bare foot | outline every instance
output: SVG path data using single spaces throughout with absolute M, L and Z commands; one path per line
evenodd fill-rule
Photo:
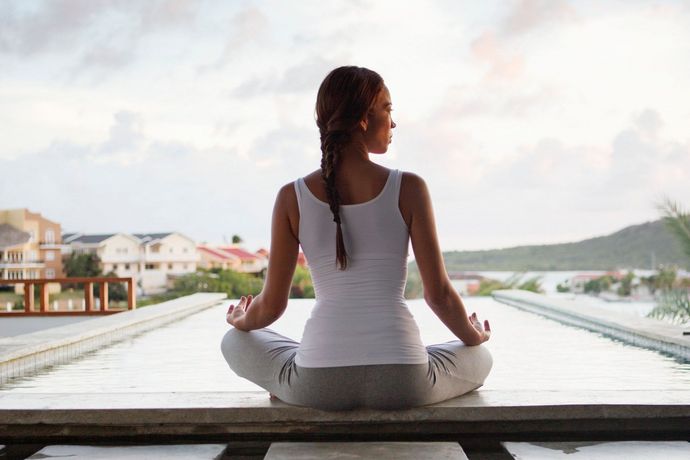
M 271 393 L 269 393 L 269 399 L 272 401 L 279 401 L 279 398 L 273 394 Z

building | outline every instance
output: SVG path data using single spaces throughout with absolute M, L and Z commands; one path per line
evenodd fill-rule
M 220 249 L 204 245 L 201 245 L 196 248 L 200 256 L 199 267 L 206 269 L 215 269 L 240 271 L 241 267 L 241 261 L 240 257 Z
M 169 276 L 196 272 L 199 257 L 194 240 L 177 232 L 166 233 L 132 234 L 121 233 L 97 235 L 69 234 L 64 235 L 63 240 L 68 249 L 66 252 L 93 253 L 99 257 L 102 270 L 104 274 L 114 273 L 118 277 L 135 277 L 141 293 L 145 295 L 158 293 L 165 290 Z
M 45 218 L 38 213 L 31 212 L 27 209 L 13 209 L 11 210 L 0 210 L 0 279 L 36 279 L 40 278 L 51 279 L 63 277 L 63 272 L 61 256 L 61 225 Z M 48 287 L 50 293 L 60 292 L 60 284 L 51 282 Z M 23 285 L 18 285 L 14 288 L 16 293 L 23 293 Z
M 297 263 L 300 266 L 304 268 L 308 268 L 308 262 L 303 252 L 300 251 L 298 254 Z M 265 248 L 261 248 L 255 252 L 256 255 L 266 260 L 266 266 L 268 263 L 269 255 L 269 251 Z
M 240 259 L 240 265 L 236 271 L 247 273 L 261 273 L 268 267 L 268 260 L 265 256 L 253 253 L 250 252 L 237 246 L 222 246 L 217 248 Z

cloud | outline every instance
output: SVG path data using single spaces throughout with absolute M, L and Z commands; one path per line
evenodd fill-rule
M 238 55 L 239 51 L 251 44 L 266 44 L 270 36 L 271 32 L 270 22 L 268 16 L 262 12 L 258 7 L 251 6 L 241 10 L 233 15 L 229 22 L 229 34 L 227 38 L 221 54 L 214 64 L 200 67 L 198 70 L 202 73 L 211 70 L 220 70 L 224 68 L 234 60 Z
M 507 81 L 514 80 L 522 76 L 525 65 L 524 58 L 520 53 L 509 52 L 494 32 L 487 31 L 471 42 L 470 47 L 473 56 L 480 62 L 486 64 L 487 69 L 484 79 L 490 81 Z
M 503 23 L 501 28 L 502 34 L 509 35 L 515 35 L 529 32 L 544 26 L 549 26 L 576 21 L 578 16 L 574 8 L 565 0 L 519 0 L 512 9 Z
M 285 69 L 280 76 L 271 75 L 266 77 L 253 77 L 246 80 L 241 83 L 231 91 L 230 96 L 237 98 L 249 98 L 267 94 L 287 94 L 305 92 L 314 93 L 327 73 L 342 64 L 343 60 L 339 59 L 325 59 L 319 56 L 315 56 Z
M 56 0 L 40 4 L 35 11 L 22 12 L 16 3 L 3 4 L 4 13 L 0 17 L 0 51 L 10 54 L 21 55 L 29 55 L 44 52 L 60 50 L 70 46 L 76 42 L 80 34 L 109 2 L 104 2 L 85 0 Z
M 190 26 L 195 21 L 200 4 L 197 0 L 158 0 L 132 3 L 113 0 L 57 0 L 46 2 L 39 2 L 33 10 L 20 2 L 3 5 L 6 10 L 0 18 L 0 53 L 24 60 L 50 54 L 62 56 L 64 60 L 74 62 L 70 74 L 103 69 L 110 70 L 124 67 L 133 61 L 142 39 L 148 35 L 165 32 L 176 28 Z
M 690 145 L 662 138 L 660 129 L 663 124 L 661 115 L 653 109 L 646 109 L 634 117 L 629 126 L 619 131 L 607 146 L 584 145 L 567 146 L 557 139 L 543 138 L 533 145 L 522 147 L 514 158 L 496 165 L 486 177 L 486 185 L 493 190 L 504 190 L 517 200 L 525 199 L 533 193 L 542 197 L 542 203 L 552 202 L 567 203 L 579 209 L 591 209 L 594 202 L 598 208 L 612 210 L 635 208 L 648 209 L 659 194 L 688 195 L 683 189 L 690 180 Z
M 121 111 L 114 114 L 115 122 L 111 127 L 109 131 L 109 138 L 101 145 L 97 149 L 99 154 L 103 156 L 115 156 L 119 154 L 127 154 L 138 151 L 144 139 L 143 130 L 143 121 L 140 115 L 136 113 L 128 111 Z

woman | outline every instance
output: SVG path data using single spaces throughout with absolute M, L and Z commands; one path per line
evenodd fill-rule
M 481 344 L 490 338 L 490 326 L 486 320 L 483 327 L 474 313 L 468 317 L 461 299 L 449 281 L 439 247 L 430 197 L 425 182 L 417 175 L 388 169 L 371 161 L 368 154 L 385 154 L 392 139 L 391 96 L 380 75 L 370 70 L 352 66 L 334 69 L 321 84 L 316 103 L 317 124 L 321 133 L 322 168 L 280 188 L 273 211 L 270 259 L 264 287 L 260 295 L 243 297 L 237 306 L 230 305 L 226 321 L 235 327 L 224 336 L 221 348 L 227 363 L 238 375 L 252 381 L 287 403 L 331 410 L 365 407 L 391 409 L 431 404 L 461 395 L 482 385 L 492 365 L 491 355 Z M 308 261 L 316 293 L 316 302 L 300 343 L 267 329 L 285 310 L 300 243 Z M 417 326 L 404 301 L 408 244 L 410 239 L 422 280 L 427 304 L 460 341 L 423 347 Z

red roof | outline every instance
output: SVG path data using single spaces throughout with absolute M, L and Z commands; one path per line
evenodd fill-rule
M 267 257 L 269 256 L 269 252 L 268 250 L 264 248 L 260 248 L 260 249 L 256 251 L 256 255 L 257 254 L 263 257 Z
M 221 250 L 231 254 L 243 260 L 254 260 L 259 258 L 259 257 L 243 249 L 234 247 L 220 247 Z
M 228 252 L 216 249 L 203 246 L 198 246 L 197 250 L 210 254 L 215 257 L 220 259 L 227 260 L 235 259 L 238 257 L 233 254 L 228 253 Z

